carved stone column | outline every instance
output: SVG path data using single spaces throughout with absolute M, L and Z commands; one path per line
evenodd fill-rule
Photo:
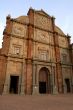
M 27 53 L 26 66 L 26 94 L 32 94 L 32 61 L 33 55 L 32 57 L 33 53 L 33 41 L 34 31 L 33 27 L 34 21 L 34 13 L 32 9 L 30 9 L 28 13 L 29 21 L 28 29 L 28 33 L 27 46 Z
M 36 79 L 37 81 L 37 65 L 35 63 L 33 66 L 33 92 L 34 96 L 36 94 L 38 94 L 38 89 Z
M 58 33 L 54 33 L 54 40 L 55 50 L 56 64 L 56 74 L 57 82 L 58 92 L 61 93 L 63 92 L 62 84 L 63 86 L 62 82 L 63 84 L 62 77 L 62 72 L 61 65 L 60 61 L 61 61 L 60 55 L 60 51 L 58 37 Z
M 23 60 L 22 68 L 22 72 L 21 76 L 22 74 L 21 79 L 21 93 L 19 94 L 24 95 L 25 93 L 25 73 L 26 67 L 24 59 Z

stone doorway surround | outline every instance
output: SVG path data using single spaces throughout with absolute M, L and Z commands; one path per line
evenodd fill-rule
M 11 75 L 10 78 L 10 84 L 9 93 L 14 94 L 18 94 L 18 90 L 19 82 L 19 76 L 17 76 Z
M 39 72 L 39 93 L 42 94 L 40 93 L 45 93 L 45 94 L 50 92 L 51 85 L 50 84 L 50 74 L 49 70 L 45 67 L 42 67 Z
M 11 76 L 18 76 L 19 77 L 18 86 L 18 95 L 20 92 L 21 87 L 20 89 L 21 79 L 21 75 L 15 74 L 7 74 L 4 86 L 3 94 L 9 94 L 10 92 L 10 80 Z
M 55 85 L 53 84 L 54 82 L 53 82 L 54 80 L 53 79 L 54 77 L 52 76 L 52 73 L 51 73 L 51 66 L 50 65 L 47 66 L 46 65 L 37 65 L 37 64 L 33 64 L 33 80 L 32 80 L 32 94 L 36 94 L 39 95 L 40 93 L 39 93 L 39 73 L 42 68 L 45 68 L 48 71 L 48 80 L 50 78 L 51 81 L 50 81 L 50 83 L 52 87 L 50 87 L 50 90 L 47 89 L 47 93 L 51 93 L 52 92 L 53 93 L 52 89 L 53 90 L 53 86 Z M 48 92 L 49 91 L 49 92 Z

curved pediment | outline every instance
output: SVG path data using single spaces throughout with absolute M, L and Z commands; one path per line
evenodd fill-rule
M 61 35 L 65 36 L 64 32 L 57 26 L 55 26 L 55 31 Z
M 19 16 L 19 17 L 14 20 L 21 22 L 22 23 L 29 23 L 29 19 L 28 16 Z

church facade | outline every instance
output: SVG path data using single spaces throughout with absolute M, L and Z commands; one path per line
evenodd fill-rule
M 69 35 L 65 35 L 61 29 L 55 25 L 55 19 L 54 17 L 49 15 L 45 12 L 42 10 L 35 10 L 31 8 L 30 8 L 28 12 L 27 16 L 20 16 L 17 18 L 11 18 L 11 16 L 9 14 L 6 18 L 6 26 L 3 33 L 3 40 L 2 47 L 0 50 L 0 93 L 3 94 L 8 94 L 12 93 L 17 94 L 47 94 L 66 93 L 72 93 L 73 91 L 73 76 L 72 57 L 72 50 L 70 42 L 70 37 Z

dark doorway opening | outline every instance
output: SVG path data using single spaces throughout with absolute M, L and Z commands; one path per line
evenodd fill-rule
M 10 93 L 12 93 L 17 94 L 18 92 L 18 88 L 19 76 L 11 76 L 10 79 Z
M 67 93 L 71 92 L 70 91 L 70 81 L 67 77 L 67 79 L 65 79 L 65 81 L 67 89 Z
M 42 94 L 50 93 L 50 75 L 48 74 L 50 74 L 48 69 L 46 67 L 42 67 L 39 72 L 39 93 Z
M 43 94 L 46 93 L 46 82 L 39 82 L 39 93 Z

